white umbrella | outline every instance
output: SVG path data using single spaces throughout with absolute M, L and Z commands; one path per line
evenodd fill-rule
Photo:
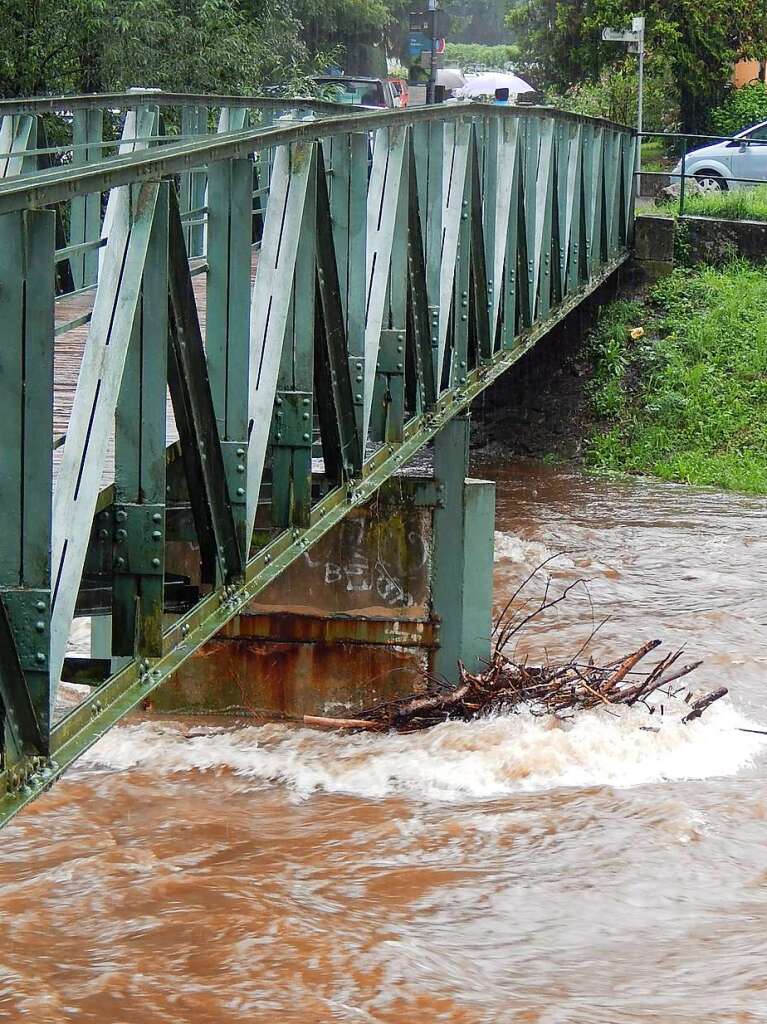
M 474 97 L 490 95 L 494 95 L 497 89 L 508 88 L 510 95 L 516 95 L 535 91 L 535 89 L 522 79 L 514 74 L 501 72 L 488 72 L 468 78 L 465 84 L 459 91 L 459 95 L 465 97 Z
M 436 84 L 450 90 L 461 89 L 465 83 L 465 79 L 461 71 L 456 68 L 439 68 L 436 72 Z

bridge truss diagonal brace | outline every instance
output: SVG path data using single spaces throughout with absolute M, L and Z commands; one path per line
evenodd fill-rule
M 568 129 L 565 193 L 563 197 L 564 203 L 564 226 L 562 248 L 562 274 L 563 290 L 566 291 L 577 284 L 577 267 L 579 256 L 580 228 L 580 188 L 582 139 L 582 130 L 580 124 Z
M 250 328 L 249 405 L 249 443 L 247 455 L 247 539 L 252 538 L 270 431 L 288 315 L 290 309 L 298 248 L 310 173 L 315 165 L 314 144 L 295 144 L 278 147 L 273 164 L 270 191 L 260 255 L 252 294 Z
M 102 472 L 139 298 L 149 242 L 160 185 L 154 181 L 137 186 L 125 186 L 117 191 L 112 227 L 104 251 L 102 266 L 53 501 L 53 538 L 52 577 L 54 582 L 51 627 L 51 683 L 55 694 L 62 667 L 98 496 Z
M 465 184 L 472 127 L 469 119 L 446 126 L 444 136 L 442 243 L 439 289 L 439 315 L 435 386 L 439 394 L 441 384 L 450 316 L 461 221 L 462 216 L 466 213 Z
M 245 557 L 240 550 L 229 492 L 202 337 L 189 267 L 182 223 L 175 191 L 171 191 L 169 234 L 170 329 L 168 333 L 168 382 L 181 444 L 182 459 L 201 557 L 202 577 L 207 582 L 240 578 Z M 245 454 L 244 449 L 239 449 L 241 459 Z
M 407 192 L 408 206 L 407 245 L 407 312 L 408 334 L 407 357 L 409 368 L 406 379 L 413 391 L 409 397 L 412 408 L 423 411 L 432 406 L 436 399 L 436 380 L 435 365 L 438 322 L 438 311 L 429 307 L 428 294 L 428 267 L 426 257 L 427 247 L 424 243 L 421 195 L 418 183 L 415 147 L 415 139 L 411 138 L 408 163 L 409 185 Z
M 8 115 L 0 119 L 0 154 L 9 154 L 5 156 L 0 155 L 0 179 L 19 175 L 23 172 L 25 159 L 35 159 L 25 157 L 25 152 L 33 141 L 35 134 L 32 130 L 36 119 L 30 115 Z
M 139 303 L 127 354 L 115 415 L 115 516 L 112 611 L 112 655 L 157 657 L 162 656 L 165 532 L 166 462 L 166 402 L 168 315 L 168 181 L 161 185 L 151 232 Z
M 316 253 L 317 295 L 318 300 L 316 316 L 317 326 L 314 355 L 316 391 L 315 396 L 319 420 L 326 474 L 338 481 L 361 472 L 363 455 L 356 417 L 352 376 L 356 366 L 347 356 L 349 345 L 333 233 L 331 227 L 331 203 L 328 192 L 323 154 L 320 147 L 317 162 Z M 355 372 L 355 382 L 359 387 L 360 374 Z
M 489 148 L 485 171 L 484 227 L 486 251 L 486 265 L 491 274 L 488 286 L 492 304 L 490 325 L 492 338 L 496 337 L 499 322 L 501 303 L 512 199 L 517 171 L 517 151 L 519 135 L 519 120 L 492 121 L 488 140 Z
M 118 154 L 123 155 L 147 149 L 149 144 L 145 139 L 152 135 L 158 118 L 156 110 L 152 108 L 142 107 L 127 111 L 123 128 L 121 141 L 118 148 Z M 112 189 L 109 194 L 100 237 L 108 240 L 120 205 L 124 202 L 123 195 L 124 189 Z M 103 265 L 105 249 L 100 249 L 99 254 L 99 272 Z
M 364 395 L 362 438 L 364 442 L 368 435 L 381 334 L 384 322 L 390 270 L 407 137 L 407 128 L 379 129 L 375 141 L 367 204 L 367 296 L 365 330 Z
M 552 119 L 546 119 L 540 126 L 537 172 L 535 176 L 534 225 L 534 239 L 532 259 L 530 300 L 531 304 L 531 316 L 533 320 L 539 315 L 547 315 L 551 268 L 550 263 L 552 218 L 552 208 L 555 200 L 554 177 L 554 123 Z

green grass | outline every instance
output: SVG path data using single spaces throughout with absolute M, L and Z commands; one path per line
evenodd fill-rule
M 676 161 L 666 156 L 665 147 L 661 139 L 656 139 L 651 141 L 642 143 L 641 148 L 641 163 L 643 171 L 667 171 Z
M 754 493 L 767 493 L 767 275 L 747 263 L 735 262 L 721 269 L 678 270 L 656 286 L 647 302 L 615 302 L 606 309 L 590 341 L 594 370 L 591 392 L 593 411 L 599 421 L 587 448 L 587 464 L 598 469 L 652 474 L 664 479 Z M 643 326 L 646 335 L 635 342 L 630 339 L 629 330 Z
M 748 220 L 767 221 L 767 185 L 734 191 L 720 192 L 711 192 L 704 194 L 686 194 L 684 209 L 685 214 L 735 220 Z M 662 204 L 662 208 L 673 214 L 678 213 L 678 200 L 673 199 Z

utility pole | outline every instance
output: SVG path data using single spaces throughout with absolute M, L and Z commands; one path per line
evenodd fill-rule
M 428 8 L 430 15 L 430 32 L 431 38 L 430 71 L 427 87 L 426 104 L 432 104 L 435 102 L 436 68 L 437 13 L 438 9 L 437 4 L 437 0 L 428 0 Z

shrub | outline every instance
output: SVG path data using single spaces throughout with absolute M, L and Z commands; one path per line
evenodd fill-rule
M 507 65 L 512 63 L 520 57 L 520 48 L 514 45 L 498 45 L 492 46 L 473 43 L 447 43 L 445 47 L 444 64 L 449 66 L 456 65 L 462 68 L 475 67 L 486 67 L 490 69 L 503 68 Z
M 711 112 L 710 118 L 713 131 L 726 136 L 732 136 L 753 124 L 767 120 L 767 86 L 763 83 L 754 83 L 731 91 L 722 105 Z
M 584 82 L 571 87 L 562 95 L 553 95 L 549 98 L 553 105 L 578 113 L 602 117 L 625 124 L 634 125 L 637 119 L 637 67 L 636 58 L 628 57 L 619 64 L 604 69 L 597 80 Z M 679 106 L 677 85 L 668 63 L 657 58 L 649 58 L 646 65 L 644 95 L 644 129 L 652 131 L 678 131 L 678 114 Z

